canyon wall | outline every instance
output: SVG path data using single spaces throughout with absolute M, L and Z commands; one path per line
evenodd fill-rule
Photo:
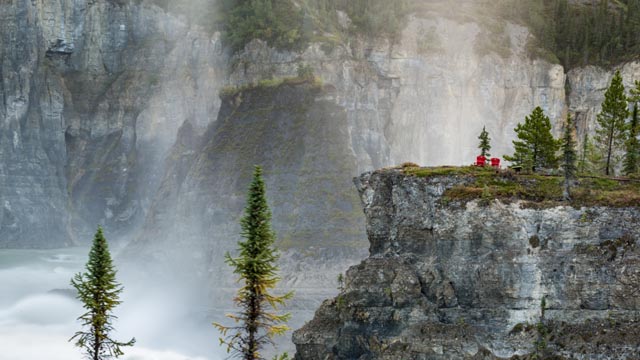
M 367 220 L 367 231 L 370 243 L 370 257 L 347 271 L 342 291 L 336 298 L 325 301 L 312 320 L 294 334 L 293 340 L 297 347 L 296 359 L 491 359 L 521 356 L 564 359 L 634 358 L 640 350 L 638 339 L 640 302 L 635 294 L 640 289 L 639 254 L 638 250 L 640 211 L 637 207 L 627 208 L 553 206 L 529 206 L 521 201 L 506 203 L 495 200 L 484 206 L 479 200 L 469 202 L 445 201 L 443 195 L 446 190 L 473 180 L 467 176 L 435 176 L 423 178 L 403 174 L 401 170 L 384 170 L 364 174 L 356 180 Z
M 155 266 L 198 284 L 207 283 L 213 297 L 228 299 L 229 295 L 216 289 L 235 287 L 222 260 L 224 252 L 235 248 L 244 195 L 253 165 L 263 164 L 281 250 L 284 286 L 301 289 L 297 304 L 309 316 L 322 299 L 336 294 L 336 275 L 366 255 L 365 225 L 350 178 L 365 171 L 411 161 L 426 165 L 471 163 L 475 159 L 477 136 L 484 125 L 492 136 L 494 156 L 510 153 L 514 127 L 539 104 L 551 118 L 558 135 L 567 110 L 579 113 L 578 133 L 592 128 L 611 70 L 595 68 L 574 69 L 567 75 L 561 66 L 528 56 L 529 31 L 520 25 L 502 22 L 497 27 L 489 20 L 475 17 L 474 5 L 461 2 L 460 12 L 438 7 L 410 16 L 400 35 L 394 40 L 351 34 L 332 44 L 313 42 L 300 52 L 277 51 L 256 39 L 234 55 L 224 46 L 221 35 L 194 23 L 188 17 L 159 7 L 149 0 L 47 1 L 13 0 L 0 3 L 0 248 L 48 248 L 87 244 L 97 224 L 102 224 L 109 239 L 126 246 L 121 256 L 149 268 Z M 269 86 L 259 82 L 295 77 L 300 64 L 311 66 L 318 81 Z M 640 77 L 637 63 L 622 66 L 627 83 Z M 341 15 L 342 34 L 348 33 L 349 19 Z M 234 95 L 219 96 L 223 87 Z

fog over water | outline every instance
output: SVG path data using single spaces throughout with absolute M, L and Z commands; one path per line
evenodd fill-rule
M 71 277 L 77 272 L 83 270 L 89 251 L 86 247 L 56 250 L 0 250 L 0 350 L 0 360 L 83 360 L 82 352 L 67 340 L 81 327 L 76 318 L 84 312 L 81 303 L 76 300 L 69 284 Z M 137 342 L 134 347 L 125 348 L 125 355 L 120 359 L 135 360 L 215 360 L 227 357 L 218 348 L 218 334 L 207 318 L 206 314 L 188 306 L 188 300 L 181 298 L 179 289 L 169 285 L 163 289 L 152 290 L 119 271 L 117 278 L 125 287 L 121 298 L 123 302 L 114 312 L 119 318 L 115 324 L 116 331 L 113 335 L 116 340 L 126 341 L 135 335 Z

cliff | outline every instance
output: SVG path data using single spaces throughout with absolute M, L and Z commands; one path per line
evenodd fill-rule
M 0 3 L 0 172 L 0 247 L 28 248 L 52 248 L 87 242 L 99 222 L 113 238 L 131 238 L 142 221 L 163 171 L 164 157 L 175 140 L 176 131 L 187 118 L 203 130 L 219 108 L 218 91 L 222 86 L 224 75 L 224 53 L 218 37 L 191 27 L 188 22 L 143 1 L 13 1 Z
M 20 1 L 0 3 L 2 18 L 0 42 L 0 138 L 0 247 L 57 247 L 87 242 L 96 224 L 102 224 L 113 239 L 130 240 L 149 235 L 148 215 L 172 210 L 154 199 L 162 196 L 161 181 L 175 169 L 171 149 L 180 142 L 178 129 L 188 122 L 195 137 L 201 138 L 209 125 L 218 121 L 221 102 L 217 94 L 224 87 L 239 87 L 265 80 L 293 77 L 299 64 L 309 65 L 325 85 L 335 88 L 334 103 L 344 111 L 345 156 L 356 156 L 352 166 L 331 181 L 344 182 L 364 171 L 408 161 L 429 165 L 469 163 L 476 152 L 472 141 L 485 124 L 492 135 L 495 154 L 509 153 L 514 133 L 512 129 L 534 106 L 541 105 L 554 121 L 557 130 L 568 108 L 579 115 L 578 132 L 591 131 L 611 70 L 592 67 L 573 70 L 567 75 L 561 66 L 530 57 L 525 46 L 531 38 L 528 28 L 488 17 L 472 3 L 462 2 L 455 13 L 438 1 L 409 16 L 399 36 L 392 41 L 385 37 L 371 38 L 351 34 L 329 43 L 317 40 L 298 52 L 278 51 L 255 39 L 235 55 L 225 48 L 220 34 L 202 26 L 202 15 L 211 13 L 209 0 L 158 7 L 156 1 L 55 1 L 39 2 Z M 636 62 L 622 66 L 627 83 L 640 78 Z M 339 34 L 348 34 L 349 20 L 341 14 Z M 200 17 L 195 20 L 174 9 L 185 8 Z
M 263 167 L 269 205 L 272 210 L 272 224 L 277 236 L 276 246 L 281 250 L 280 268 L 283 280 L 280 285 L 297 293 L 290 305 L 296 315 L 291 324 L 299 327 L 325 299 L 335 295 L 335 279 L 340 270 L 348 267 L 366 255 L 366 243 L 361 235 L 365 231 L 357 195 L 348 176 L 356 161 L 355 157 L 349 150 L 349 135 L 345 110 L 335 104 L 335 89 L 310 79 L 291 78 L 283 82 L 243 89 L 223 96 L 218 121 L 211 124 L 203 135 L 199 136 L 189 122 L 180 129 L 177 142 L 168 158 L 167 172 L 154 199 L 141 236 L 127 246 L 122 256 L 153 274 L 162 274 L 162 283 L 172 279 L 204 293 L 199 302 L 205 305 L 210 316 L 220 322 L 232 307 L 232 300 L 237 289 L 236 277 L 224 260 L 224 253 L 236 251 L 241 231 L 238 219 L 242 216 L 254 163 Z
M 398 170 L 384 170 L 365 174 L 355 179 L 365 212 L 371 256 L 347 271 L 342 291 L 335 299 L 325 301 L 311 321 L 294 333 L 293 340 L 297 348 L 296 359 L 422 359 L 572 358 L 583 359 L 635 358 L 640 350 L 640 303 L 636 295 L 640 286 L 640 252 L 636 244 L 640 238 L 640 209 L 636 198 L 634 206 L 585 206 L 512 198 L 499 200 L 477 199 L 456 200 L 455 191 L 476 183 L 478 175 L 434 174 L 423 177 Z M 508 178 L 497 175 L 500 183 L 519 181 Z M 529 187 L 538 186 L 528 179 Z

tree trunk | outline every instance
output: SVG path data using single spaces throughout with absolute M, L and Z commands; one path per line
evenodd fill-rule
M 94 360 L 101 360 L 99 354 L 100 349 L 101 345 L 99 338 L 99 335 L 97 329 L 95 329 L 94 332 L 94 346 L 93 352 L 94 350 L 93 359 Z
M 610 170 L 610 165 L 612 153 L 613 141 L 614 130 L 614 126 L 612 124 L 611 129 L 609 136 L 608 152 L 607 157 L 606 168 L 605 173 L 608 177 L 610 175 L 609 168 Z
M 566 175 L 565 178 L 563 190 L 563 200 L 565 201 L 569 201 L 571 200 L 570 193 L 570 180 Z
M 258 345 L 256 339 L 258 328 L 256 323 L 259 315 L 260 315 L 260 306 L 257 294 L 256 286 L 251 286 L 251 293 L 252 291 L 249 307 L 249 313 L 247 321 L 248 338 L 247 343 L 247 351 L 245 355 L 245 360 L 255 360 L 255 354 L 258 349 Z

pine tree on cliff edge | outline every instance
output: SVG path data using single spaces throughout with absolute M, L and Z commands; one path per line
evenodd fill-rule
M 635 80 L 635 87 L 630 90 L 631 95 L 628 100 L 633 103 L 633 110 L 629 125 L 628 126 L 628 131 L 627 138 L 625 142 L 625 151 L 626 151 L 623 164 L 623 168 L 625 175 L 632 175 L 637 174 L 640 166 L 640 141 L 638 137 L 640 134 L 640 117 L 638 105 L 640 102 L 640 82 Z
M 264 184 L 261 167 L 255 166 L 254 177 L 249 189 L 247 203 L 244 216 L 241 220 L 242 237 L 246 240 L 239 242 L 239 257 L 233 259 L 227 252 L 225 261 L 234 268 L 234 273 L 238 275 L 242 285 L 233 301 L 241 309 L 239 313 L 226 315 L 238 325 L 229 327 L 214 323 L 224 337 L 220 339 L 221 344 L 226 344 L 228 352 L 233 352 L 235 356 L 247 360 L 263 359 L 260 352 L 266 344 L 273 344 L 273 337 L 284 334 L 289 328 L 286 324 L 291 314 L 277 314 L 278 307 L 284 305 L 286 300 L 294 296 L 291 292 L 281 296 L 274 295 L 269 292 L 275 288 L 280 279 L 277 275 L 278 268 L 276 264 L 279 255 L 274 247 L 275 236 L 270 225 L 271 215 L 267 204 Z
M 481 151 L 481 156 L 489 157 L 491 156 L 489 152 L 491 149 L 489 133 L 486 131 L 486 127 L 483 126 L 482 132 L 481 133 L 478 138 L 480 141 L 478 147 Z
M 112 339 L 109 334 L 113 329 L 112 320 L 116 318 L 112 313 L 113 309 L 120 303 L 119 296 L 123 288 L 116 280 L 116 271 L 113 265 L 107 242 L 103 234 L 102 228 L 98 227 L 89 256 L 89 260 L 86 265 L 86 272 L 76 274 L 71 283 L 77 291 L 77 297 L 83 304 L 87 312 L 78 318 L 86 330 L 76 332 L 69 341 L 75 340 L 75 345 L 83 349 L 87 357 L 92 360 L 99 360 L 117 358 L 124 354 L 120 347 L 131 346 L 135 343 L 135 338 L 125 343 L 119 342 Z
M 561 145 L 562 151 L 562 168 L 564 171 L 564 182 L 563 197 L 566 201 L 570 200 L 571 186 L 571 181 L 575 178 L 577 170 L 576 162 L 577 158 L 576 147 L 576 142 L 573 136 L 573 122 L 570 115 L 568 114 Z
M 559 143 L 553 137 L 551 133 L 551 125 L 550 120 L 544 113 L 541 107 L 536 107 L 530 115 L 526 117 L 524 123 L 519 123 L 515 129 L 518 139 L 513 141 L 515 152 L 512 156 L 505 155 L 504 158 L 518 166 L 522 166 L 523 168 L 534 172 L 543 168 L 556 168 L 558 164 L 558 160 L 556 153 L 559 148 Z
M 638 104 L 635 104 L 633 110 L 631 121 L 629 125 L 629 131 L 628 138 L 625 143 L 626 152 L 623 164 L 623 170 L 625 175 L 633 175 L 638 173 L 638 166 L 640 159 L 640 142 L 638 138 L 640 134 L 640 125 Z
M 615 157 L 616 153 L 624 139 L 626 127 L 625 120 L 629 116 L 628 103 L 620 72 L 616 71 L 610 85 L 605 94 L 605 99 L 602 105 L 602 110 L 597 116 L 596 142 L 605 150 L 605 175 L 613 175 L 615 164 Z

